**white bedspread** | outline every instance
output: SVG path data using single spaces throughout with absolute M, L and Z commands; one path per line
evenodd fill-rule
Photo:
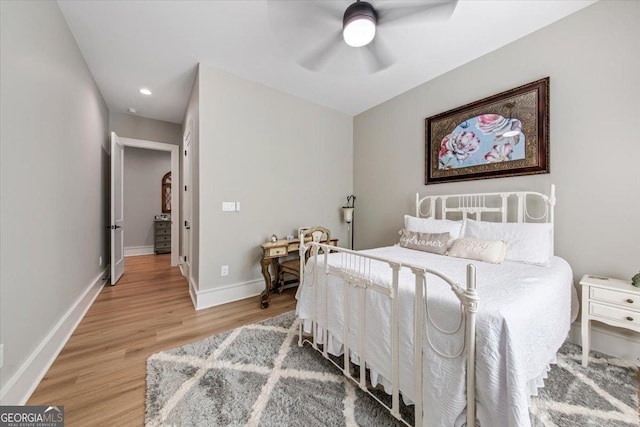
M 540 386 L 557 351 L 567 336 L 572 318 L 577 311 L 577 299 L 570 266 L 561 258 L 553 256 L 550 268 L 511 262 L 497 265 L 431 254 L 394 246 L 369 250 L 362 253 L 427 267 L 441 272 L 461 285 L 465 285 L 466 265 L 472 262 L 477 268 L 477 286 L 480 299 L 477 318 L 477 357 L 476 361 L 477 415 L 483 427 L 530 426 L 528 410 L 530 396 Z M 461 424 L 465 407 L 464 358 L 445 359 L 434 353 L 427 342 L 425 334 L 423 370 L 423 404 L 425 409 L 424 426 L 452 426 Z M 366 305 L 366 337 L 365 358 L 374 378 L 383 383 L 389 393 L 390 365 L 390 332 L 391 306 L 387 297 L 368 290 Z M 406 402 L 414 400 L 413 357 L 413 300 L 415 281 L 413 274 L 404 267 L 400 273 L 400 389 Z M 433 276 L 428 276 L 427 294 L 431 316 L 441 328 L 455 329 L 459 321 L 459 302 L 447 284 Z M 330 275 L 328 313 L 330 338 L 329 351 L 337 355 L 342 354 L 343 320 L 343 288 L 339 278 Z M 303 320 L 312 318 L 312 286 L 314 274 L 307 274 L 297 293 L 297 314 Z M 436 331 L 433 325 L 427 325 L 425 332 L 440 351 L 455 353 L 462 343 L 462 333 L 457 337 L 445 336 Z M 357 289 L 352 289 L 350 296 L 350 350 L 356 352 L 358 321 Z M 385 263 L 373 263 L 372 275 L 376 283 L 390 285 L 391 271 Z M 318 287 L 318 323 L 324 327 L 324 290 L 320 279 Z M 329 266 L 340 267 L 341 253 L 329 254 Z M 310 331 L 309 322 L 305 322 L 305 330 Z M 312 271 L 315 267 L 309 264 L 306 271 Z

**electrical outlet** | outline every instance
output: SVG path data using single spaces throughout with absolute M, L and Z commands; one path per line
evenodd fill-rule
M 4 367 L 3 366 L 4 358 L 4 344 L 0 344 L 0 368 Z
M 99 266 L 102 267 L 103 267 L 103 258 L 101 255 L 99 258 Z
M 228 276 L 229 272 L 229 266 L 227 265 L 223 265 L 221 268 L 221 276 Z

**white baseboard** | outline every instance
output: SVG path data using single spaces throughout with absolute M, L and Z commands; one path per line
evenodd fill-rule
M 93 281 L 74 303 L 17 371 L 7 382 L 0 392 L 0 405 L 24 405 L 36 388 L 94 301 L 99 294 L 105 283 L 102 279 L 105 273 L 103 270 Z
M 615 328 L 600 324 L 595 324 L 592 320 L 591 325 L 591 350 L 597 351 L 614 357 L 639 362 L 640 360 L 640 334 L 620 328 Z M 581 332 L 581 323 L 578 321 L 572 324 L 569 334 L 569 341 L 578 345 L 582 345 Z
M 198 309 L 197 302 L 197 297 L 198 289 L 197 285 L 192 277 L 188 277 L 187 279 L 189 284 L 189 292 L 193 305 L 196 310 Z
M 264 289 L 264 279 L 260 278 L 255 280 L 203 290 L 196 291 L 196 295 L 195 306 L 197 310 L 203 309 L 259 295 Z
M 183 261 L 180 261 L 180 263 L 178 265 L 179 268 L 182 276 L 186 277 L 184 265 Z
M 124 256 L 127 257 L 132 256 L 147 255 L 151 255 L 155 253 L 153 244 L 152 246 L 141 246 L 125 247 L 124 250 Z

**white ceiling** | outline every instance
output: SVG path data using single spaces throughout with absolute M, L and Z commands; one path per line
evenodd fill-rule
M 297 61 L 328 37 L 341 29 L 341 13 L 350 4 L 350 0 L 262 1 L 59 1 L 62 12 L 111 111 L 126 112 L 128 107 L 136 107 L 140 116 L 178 123 L 182 122 L 197 64 L 201 62 L 348 114 L 355 115 L 591 4 L 594 0 L 481 1 L 477 0 L 460 1 L 449 21 L 434 22 L 424 13 L 399 23 L 379 28 L 377 38 L 392 52 L 397 62 L 385 70 L 371 74 L 364 65 L 362 51 L 341 43 L 334 56 L 320 71 L 312 72 L 298 65 Z M 369 0 L 374 5 L 417 4 L 419 1 Z M 289 10 L 306 15 L 305 21 L 295 20 L 282 24 Z M 336 15 L 334 21 L 318 11 L 327 7 Z M 150 88 L 154 95 L 146 97 L 137 91 L 142 87 Z

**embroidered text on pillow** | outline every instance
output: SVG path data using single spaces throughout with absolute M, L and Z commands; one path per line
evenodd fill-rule
M 450 232 L 442 233 L 428 233 L 416 232 L 405 229 L 401 230 L 401 237 L 399 243 L 401 247 L 439 254 L 443 255 L 446 252 L 450 238 Z
M 459 241 L 457 245 L 464 247 L 467 251 L 472 252 L 479 254 L 484 254 L 493 248 L 493 242 L 489 242 L 478 240 L 465 239 Z
M 446 247 L 446 242 L 424 239 L 419 239 L 417 233 L 409 237 L 405 235 L 403 235 L 400 240 L 401 246 L 407 246 L 411 244 L 413 245 L 426 246 L 437 247 L 439 248 Z M 426 235 L 423 233 L 418 233 L 422 236 Z

